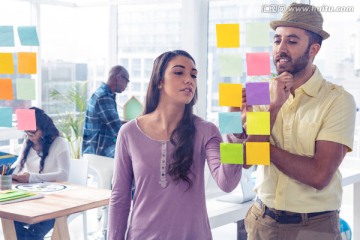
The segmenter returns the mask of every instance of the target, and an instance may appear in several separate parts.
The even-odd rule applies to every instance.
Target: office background
[[[154,58],[164,51],[176,49],[183,49],[191,53],[197,62],[199,97],[195,112],[202,117],[217,123],[217,113],[226,110],[218,105],[218,83],[223,82],[239,83],[249,80],[244,69],[240,77],[221,77],[219,69],[219,55],[223,53],[236,53],[242,55],[245,70],[245,56],[246,52],[271,52],[273,31],[268,27],[269,47],[250,47],[246,41],[245,23],[266,22],[281,18],[281,9],[294,1],[282,0],[265,0],[257,1],[235,0],[0,0],[0,25],[26,26],[36,25],[41,47],[32,47],[30,51],[37,53],[38,73],[30,77],[36,80],[36,100],[0,100],[0,106],[11,106],[15,108],[25,108],[35,105],[41,107],[54,118],[59,111],[72,110],[76,111],[75,106],[69,105],[65,106],[50,98],[50,89],[66,92],[74,82],[88,82],[87,97],[105,80],[111,66],[121,64],[129,70],[130,82],[127,89],[117,97],[118,108],[121,118],[123,113],[123,104],[132,96],[136,96],[140,101],[144,100]],[[330,38],[324,41],[322,48],[314,62],[327,80],[342,85],[354,96],[358,109],[360,105],[360,3],[356,0],[345,0],[340,2],[333,0],[297,0],[296,2],[309,3],[321,8],[324,19],[324,29],[330,33]],[[215,26],[219,23],[240,23],[240,48],[222,49],[216,47],[216,37]],[[359,157],[360,135],[360,120],[358,112],[354,146],[354,151],[348,155]],[[20,52],[25,48],[18,44],[14,47],[2,48],[1,52]],[[0,150],[8,148],[9,141],[0,141]],[[1,77],[17,78],[17,73],[11,76],[1,75]],[[16,89],[15,81],[12,88]],[[271,63],[272,73],[274,69]]]

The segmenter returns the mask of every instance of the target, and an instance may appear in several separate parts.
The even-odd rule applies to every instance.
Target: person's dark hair
[[[196,90],[193,98],[189,104],[186,104],[183,117],[171,135],[170,140],[175,147],[173,154],[174,161],[175,162],[169,165],[169,173],[177,183],[180,179],[188,183],[189,187],[192,187],[192,182],[189,176],[191,167],[193,162],[194,140],[196,130],[195,127],[195,117],[193,114],[193,106],[196,102],[197,98],[197,90]],[[146,101],[144,112],[146,114],[153,112],[158,105],[160,97],[160,91],[159,87],[163,81],[166,68],[169,62],[174,58],[178,56],[183,56],[189,58],[195,63],[195,61],[190,54],[182,50],[175,50],[173,51],[169,51],[162,54],[155,59],[149,85],[147,90]]]
[[[36,128],[41,130],[42,131],[42,135],[40,139],[40,143],[42,146],[42,152],[39,169],[40,174],[43,170],[44,166],[46,157],[48,156],[49,150],[53,141],[55,140],[55,138],[60,136],[60,134],[58,130],[55,126],[52,119],[46,114],[43,110],[36,107],[31,107],[30,109],[35,109]],[[33,145],[33,142],[28,139],[27,138],[26,146],[23,152],[23,158],[21,159],[20,170],[21,171],[22,170],[27,159],[28,154],[30,150]]]
[[[108,79],[108,81],[115,78],[118,74],[122,72],[127,73],[127,71],[123,66],[117,65],[115,66],[114,66],[110,69]]]
[[[309,39],[308,49],[312,44],[317,43],[321,46],[322,44],[322,40],[323,40],[321,36],[318,34],[314,32],[307,30],[305,30],[305,33],[308,35]]]

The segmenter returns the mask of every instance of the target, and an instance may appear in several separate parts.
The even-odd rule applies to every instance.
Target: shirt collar
[[[116,94],[112,92],[110,88],[103,82],[101,86],[108,95],[110,95],[115,98],[115,96]]]
[[[299,89],[302,89],[303,92],[312,97],[315,97],[319,91],[321,86],[322,85],[324,80],[320,72],[316,66],[315,65],[315,70],[313,74],[310,79],[303,84]]]

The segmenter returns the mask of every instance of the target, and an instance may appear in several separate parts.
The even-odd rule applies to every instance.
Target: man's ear
[[[321,47],[321,45],[317,43],[313,43],[310,47],[309,52],[309,57],[311,58],[315,58],[315,57],[319,51]]]

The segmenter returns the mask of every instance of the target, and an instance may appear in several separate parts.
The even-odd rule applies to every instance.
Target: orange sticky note
[[[246,142],[246,164],[251,165],[269,165],[270,163],[270,146],[269,142]]]
[[[270,53],[268,52],[260,52],[258,53],[246,53],[247,73],[248,77],[249,76],[270,75],[271,72],[270,67]]]
[[[13,55],[12,53],[0,53],[0,74],[14,74],[14,70]]]
[[[238,24],[216,24],[217,43],[217,47],[220,48],[239,48],[240,46],[240,25]]]
[[[242,105],[242,84],[224,83],[220,83],[219,86],[219,104],[220,106],[224,106],[241,107]]]
[[[12,79],[0,79],[0,99],[5,100],[12,100],[14,99],[12,83]]]
[[[36,53],[30,52],[19,52],[18,55],[18,73],[23,74],[36,74],[37,72],[37,68]]]
[[[243,144],[227,143],[220,143],[220,153],[221,161],[222,163],[231,164],[242,164],[244,163],[243,158]]]
[[[17,126],[19,130],[27,130],[34,131],[36,130],[36,126],[35,111],[34,109],[18,109],[16,110],[17,122]]]
[[[270,135],[270,113],[268,112],[247,112],[246,115],[247,122],[246,126],[246,130],[247,134],[252,135]]]

